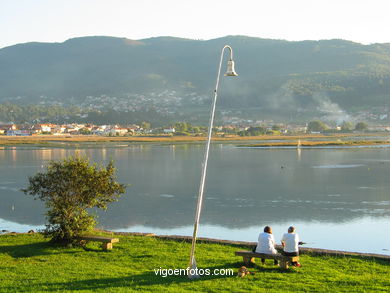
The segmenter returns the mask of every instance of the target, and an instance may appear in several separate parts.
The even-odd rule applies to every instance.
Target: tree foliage
[[[258,127],[253,127],[251,126],[246,130],[238,132],[238,135],[243,136],[257,136],[266,134],[266,128],[260,126]]]
[[[108,124],[125,124],[142,123],[146,118],[150,122],[145,122],[148,128],[143,128],[148,130],[151,126],[151,123],[155,125],[160,125],[171,121],[167,116],[159,113],[154,109],[139,109],[136,111],[129,111],[131,112],[110,109],[106,109],[101,111],[97,111],[88,109],[82,109],[78,107],[72,106],[67,107],[57,106],[29,105],[19,105],[6,102],[8,103],[0,104],[0,122],[8,123],[10,122],[19,124],[28,123],[85,123]]]
[[[358,122],[355,126],[355,130],[359,131],[363,131],[367,130],[368,126],[367,123],[363,122]]]
[[[87,158],[75,156],[67,158],[61,161],[51,161],[46,167],[46,171],[35,175],[29,178],[29,186],[23,190],[25,194],[32,195],[35,199],[39,199],[45,202],[47,210],[46,214],[48,222],[44,233],[54,241],[59,242],[69,243],[74,241],[76,237],[93,228],[96,223],[95,216],[88,213],[87,209],[96,207],[102,209],[107,209],[108,204],[117,200],[125,191],[125,185],[116,182],[115,173],[115,169],[112,161],[105,167],[94,164],[90,164]]]
[[[320,132],[326,130],[328,128],[326,124],[323,122],[319,120],[313,120],[315,121],[310,121],[308,125],[307,130],[310,132]]]
[[[68,119],[76,121],[80,119],[78,115],[82,112],[78,107],[68,107],[52,106],[30,105],[22,105],[24,106],[9,103],[0,104],[0,121],[17,123],[21,123],[46,122],[57,122],[61,121],[64,122]]]
[[[349,131],[353,130],[354,126],[353,126],[352,122],[348,121],[343,121],[343,123],[341,125],[341,130],[344,131]]]
[[[178,135],[178,133],[190,133],[195,134],[203,132],[207,132],[207,128],[200,126],[195,126],[190,123],[186,122],[176,122],[174,125],[175,131],[176,131],[175,135]]]
[[[215,54],[225,43],[229,43],[241,56],[240,67],[244,68],[248,78],[237,79],[234,83],[235,87],[225,92],[220,104],[235,108],[258,107],[259,103],[267,102],[267,97],[282,88],[286,87],[293,100],[303,106],[310,97],[317,93],[326,93],[333,102],[337,102],[341,107],[382,105],[388,101],[390,86],[390,44],[365,45],[343,40],[329,40],[292,42],[281,40],[271,40],[241,36],[230,36],[214,40],[204,41],[165,37],[141,40],[142,45],[129,46],[122,38],[103,37],[99,36],[72,39],[60,44],[30,43],[0,49],[0,99],[12,100],[14,98],[24,102],[59,101],[63,104],[72,99],[77,105],[87,96],[99,97],[103,95],[125,98],[136,93],[152,92],[158,95],[167,90],[176,90],[177,94],[169,105],[169,112],[177,105],[198,106],[203,107],[208,99],[193,99],[192,93],[206,95],[213,86],[213,67],[207,65],[215,63]],[[108,113],[102,118],[116,119]],[[163,93],[158,102],[166,100]],[[84,74],[91,71],[95,74]]]

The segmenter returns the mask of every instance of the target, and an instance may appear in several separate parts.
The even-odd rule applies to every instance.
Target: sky
[[[43,42],[62,42],[70,38],[99,35],[130,38],[135,40],[159,36],[170,36],[206,40],[231,35],[243,35],[255,37],[291,40],[289,41],[331,39],[345,39],[365,44],[390,42],[390,16],[390,0],[192,0],[0,0],[0,48],[16,44],[34,41]]]

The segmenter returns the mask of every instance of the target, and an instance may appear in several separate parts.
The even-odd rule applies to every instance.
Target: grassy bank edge
[[[0,135],[0,145],[7,146],[5,145],[36,144],[63,143],[86,143],[84,142],[95,143],[120,142],[127,143],[179,143],[204,142],[207,138],[203,136],[139,136],[117,137],[90,135],[56,136],[52,135],[20,136],[10,136]],[[285,145],[296,145],[298,140],[311,139],[335,139],[364,136],[379,136],[388,137],[388,133],[361,133],[359,134],[334,134],[330,135],[318,134],[290,135],[274,135],[252,136],[245,137],[237,136],[226,136],[222,137],[218,136],[212,138],[213,141],[220,142],[247,142],[259,140],[283,140]],[[278,144],[272,143],[273,146]]]
[[[103,252],[98,244],[91,243],[85,250],[77,247],[67,248],[50,245],[39,233],[0,236],[0,269],[1,273],[0,292],[36,292],[59,291],[100,292],[131,292],[135,291],[148,292],[317,292],[384,292],[390,284],[388,277],[390,271],[389,262],[352,256],[345,257],[337,256],[315,256],[301,255],[302,268],[291,268],[285,271],[275,267],[269,262],[264,265],[257,264],[249,269],[256,274],[244,278],[209,276],[192,281],[185,276],[169,276],[164,278],[153,273],[155,268],[181,268],[187,264],[190,242],[152,237],[106,233],[101,232],[100,235],[119,237],[120,242],[115,244],[112,251]],[[242,259],[233,255],[234,251],[248,248],[247,246],[200,242],[197,249],[197,259],[199,267],[233,269],[235,274],[242,263]]]
[[[356,141],[301,141],[300,147],[311,147],[332,146],[336,147],[339,146],[365,146],[386,145],[390,145],[390,141],[386,140],[362,140]],[[260,147],[258,148],[265,147],[263,148],[270,147],[298,147],[298,142],[273,142],[271,143],[248,144],[242,145],[238,145],[238,147],[255,147],[253,148]]]

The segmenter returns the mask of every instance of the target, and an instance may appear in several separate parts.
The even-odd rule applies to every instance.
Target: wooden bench
[[[118,238],[111,238],[96,236],[81,236],[77,238],[77,239],[85,241],[91,241],[102,242],[102,246],[104,250],[111,250],[113,246],[113,242],[114,243],[120,242]]]
[[[243,258],[243,262],[247,265],[254,264],[255,262],[255,258],[267,259],[271,259],[278,260],[280,263],[280,267],[286,269],[287,269],[290,263],[299,261],[299,256],[294,256],[292,257],[288,256],[284,256],[280,254],[266,254],[258,253],[250,251],[236,251],[235,254],[237,256],[242,256]]]

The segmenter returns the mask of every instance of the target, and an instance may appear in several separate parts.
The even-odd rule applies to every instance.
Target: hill
[[[136,41],[122,38],[96,36],[70,39],[62,43],[26,43],[0,49],[0,103],[7,101],[20,104],[75,105],[97,109],[109,108],[132,111],[152,107],[163,113],[186,117],[204,112],[209,104],[214,86],[221,48],[227,43],[233,47],[238,77],[221,81],[219,108],[227,111],[228,115],[235,115],[237,110],[284,117],[289,114],[291,118],[321,115],[340,116],[333,119],[347,119],[351,112],[376,108],[387,111],[390,94],[390,44],[365,45],[343,40],[303,41],[299,42],[254,38],[243,36],[230,36],[206,41],[164,37],[145,39]]]

